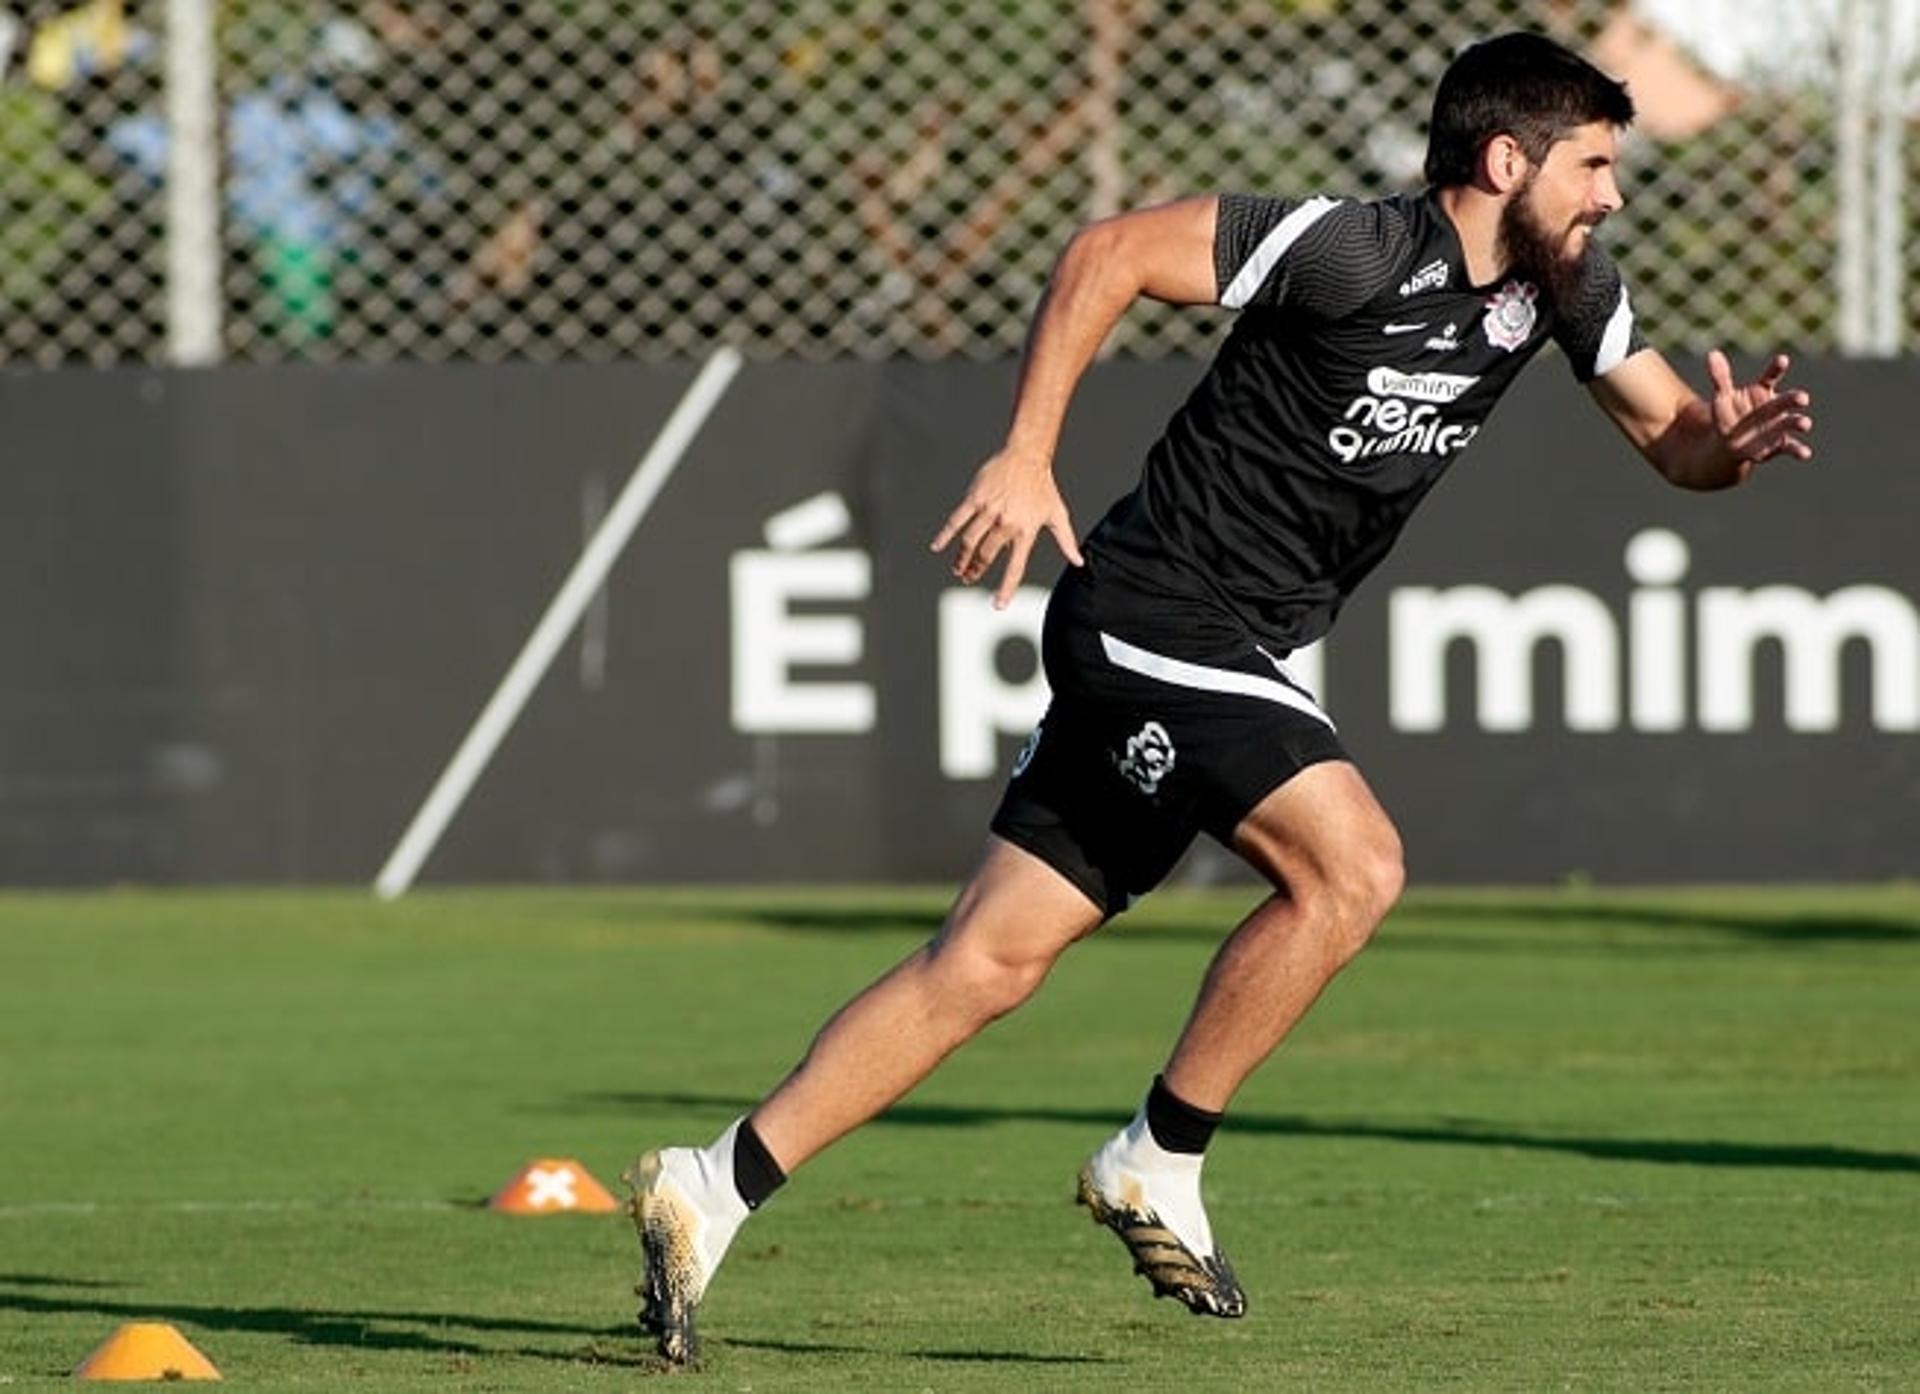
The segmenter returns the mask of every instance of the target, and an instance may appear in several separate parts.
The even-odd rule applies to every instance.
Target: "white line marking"
[[[642,459],[494,693],[374,881],[374,891],[384,900],[404,894],[471,790],[634,531],[743,363],[739,351],[722,346],[709,358]]]

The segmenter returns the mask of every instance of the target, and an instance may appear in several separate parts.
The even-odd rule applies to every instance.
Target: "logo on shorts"
[[[1137,734],[1128,739],[1125,757],[1115,759],[1119,773],[1143,793],[1150,796],[1156,793],[1161,782],[1172,770],[1176,762],[1176,753],[1172,740],[1163,725],[1148,720]]]
[[[1030,764],[1037,750],[1042,737],[1043,723],[1037,724],[1017,754],[1011,770],[1010,778],[1018,778],[1024,773]]]

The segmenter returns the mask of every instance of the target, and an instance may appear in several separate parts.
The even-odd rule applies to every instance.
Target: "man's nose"
[[[1595,202],[1600,212],[1609,215],[1617,211],[1623,206],[1624,198],[1612,173],[1608,171],[1602,173],[1596,185],[1595,194]]]

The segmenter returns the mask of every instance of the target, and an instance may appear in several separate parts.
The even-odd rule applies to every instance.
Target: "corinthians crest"
[[[1529,283],[1508,281],[1487,303],[1483,324],[1488,341],[1494,346],[1511,352],[1524,344],[1533,331],[1537,318],[1536,306],[1537,288]]]
[[[1154,721],[1147,721],[1137,734],[1128,739],[1125,757],[1115,757],[1119,773],[1149,797],[1155,794],[1161,782],[1172,770],[1176,761],[1176,752],[1170,736],[1163,726]]]

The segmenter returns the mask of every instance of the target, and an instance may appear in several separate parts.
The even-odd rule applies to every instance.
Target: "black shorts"
[[[1111,917],[1163,880],[1202,830],[1226,844],[1247,813],[1276,788],[1312,763],[1348,758],[1330,721],[1275,657],[1232,626],[1195,621],[1178,647],[1199,657],[1178,658],[1120,637],[1117,607],[1086,568],[1065,573],[1049,601],[1041,652],[1052,695],[1050,707],[1020,755],[991,827],[1000,837],[1036,855],[1074,883]],[[1163,614],[1153,628],[1168,634]]]

